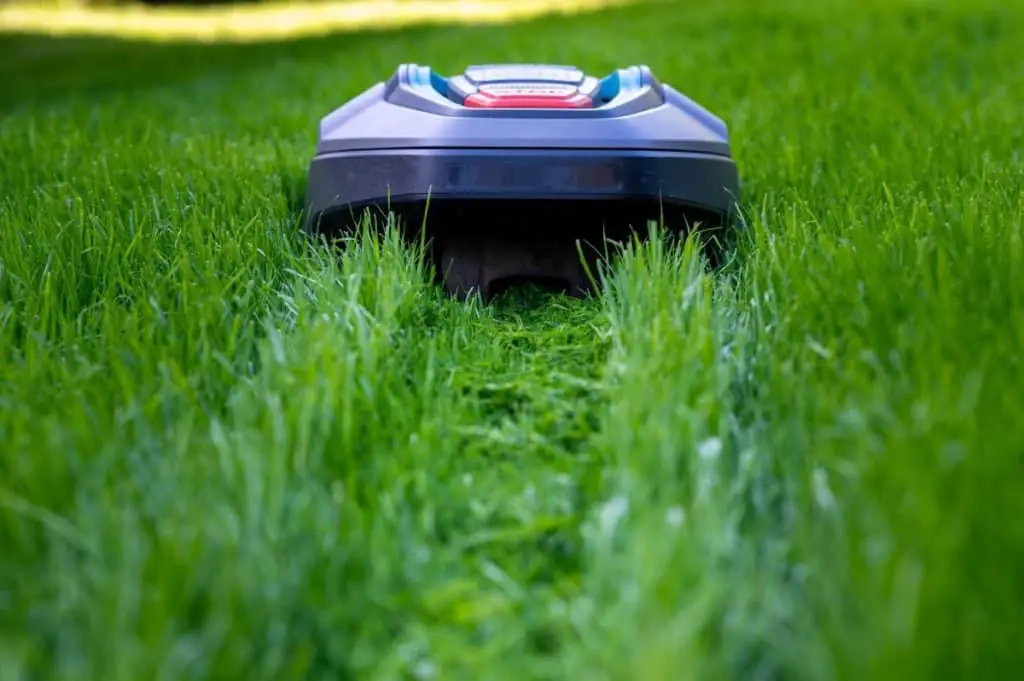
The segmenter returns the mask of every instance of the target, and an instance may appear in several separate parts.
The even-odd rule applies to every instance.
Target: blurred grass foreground
[[[242,41],[277,39],[330,33],[339,30],[354,30],[364,28],[392,28],[425,23],[492,23],[527,19],[550,13],[563,13],[600,9],[626,4],[631,0],[347,0],[299,2],[209,2],[197,7],[185,2],[162,6],[159,0],[147,3],[131,2],[113,2],[94,5],[87,1],[81,3],[37,2],[0,5],[0,32],[19,31],[58,36],[75,35],[100,35],[157,40]]]

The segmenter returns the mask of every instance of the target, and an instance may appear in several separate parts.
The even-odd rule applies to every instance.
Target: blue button
[[[407,80],[411,86],[418,88],[423,87],[428,87],[432,88],[443,97],[447,97],[448,93],[448,84],[446,79],[432,70],[430,66],[422,66],[414,64],[408,64],[406,70],[407,76]]]
[[[647,79],[645,69],[639,66],[631,66],[618,69],[601,80],[596,98],[599,103],[607,103],[621,95],[634,94],[650,84]]]

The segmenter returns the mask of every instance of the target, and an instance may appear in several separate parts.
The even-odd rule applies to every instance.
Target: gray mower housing
[[[520,64],[469,66],[462,74],[445,79],[427,66],[402,63],[387,81],[378,83],[321,119],[315,155],[308,170],[306,228],[313,233],[335,234],[357,223],[365,210],[401,213],[413,231],[424,225],[441,252],[439,274],[453,292],[479,289],[488,297],[497,281],[524,278],[558,280],[574,291],[587,287],[571,263],[556,264],[555,251],[598,232],[632,230],[672,214],[688,222],[725,224],[739,195],[739,176],[730,152],[728,129],[721,119],[673,88],[658,81],[647,66],[629,66],[598,79],[573,66]]]

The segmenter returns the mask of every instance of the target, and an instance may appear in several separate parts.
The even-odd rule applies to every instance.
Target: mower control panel
[[[437,104],[455,105],[464,109],[597,109],[617,107],[631,101],[630,109],[654,105],[661,100],[660,86],[647,66],[632,66],[618,69],[602,78],[587,75],[578,67],[561,65],[523,64],[472,65],[461,74],[446,79],[425,65],[402,64],[390,82],[399,91],[388,99],[407,106],[418,100],[417,108],[424,106],[434,110]]]
[[[591,107],[598,83],[594,78],[587,79],[584,73],[574,67],[522,65],[470,66],[462,76],[449,80],[450,87],[461,96],[463,106],[478,108],[578,108]]]

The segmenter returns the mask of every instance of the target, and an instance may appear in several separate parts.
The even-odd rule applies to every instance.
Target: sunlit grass
[[[391,28],[423,23],[461,23],[484,24],[527,19],[550,13],[572,13],[625,4],[632,0],[343,0],[331,2],[283,2],[203,7],[150,7],[138,5],[118,7],[43,6],[17,3],[0,7],[0,31],[26,31],[50,35],[95,35],[156,40],[222,41],[245,42],[328,34],[340,30],[355,30],[361,28]]]

